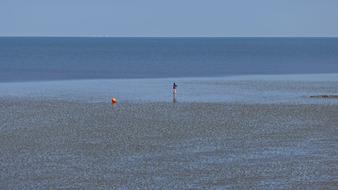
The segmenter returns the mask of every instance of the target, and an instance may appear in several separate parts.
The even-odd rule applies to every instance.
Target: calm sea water
[[[252,74],[271,74],[338,73],[338,38],[0,38],[0,81],[22,81],[76,79],[128,78],[155,78],[178,77],[205,77]]]

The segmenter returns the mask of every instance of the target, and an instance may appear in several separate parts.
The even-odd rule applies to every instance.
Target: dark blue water
[[[282,74],[325,73],[338,73],[338,38],[0,38],[0,81],[56,80],[61,79],[135,78],[187,77],[206,77],[251,74]]]

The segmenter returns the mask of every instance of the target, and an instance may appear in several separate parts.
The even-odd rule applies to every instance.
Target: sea
[[[184,101],[259,102],[288,102],[309,95],[334,94],[338,93],[338,38],[168,38],[140,38],[136,37],[124,38],[94,37],[0,37],[0,97],[8,96],[13,97],[27,96],[95,101],[105,101],[113,97],[117,97],[123,101],[171,101],[171,86],[173,82],[178,82],[178,100]]]

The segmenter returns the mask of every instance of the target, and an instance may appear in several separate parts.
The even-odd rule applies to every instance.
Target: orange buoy
[[[116,104],[117,102],[116,98],[113,97],[111,101],[112,105]]]

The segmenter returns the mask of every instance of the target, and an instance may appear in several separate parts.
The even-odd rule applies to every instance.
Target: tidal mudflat
[[[50,100],[41,100],[0,98],[0,189],[338,189],[338,105],[302,104],[297,105],[275,104],[185,103],[122,103],[113,107],[108,103],[91,103]]]

